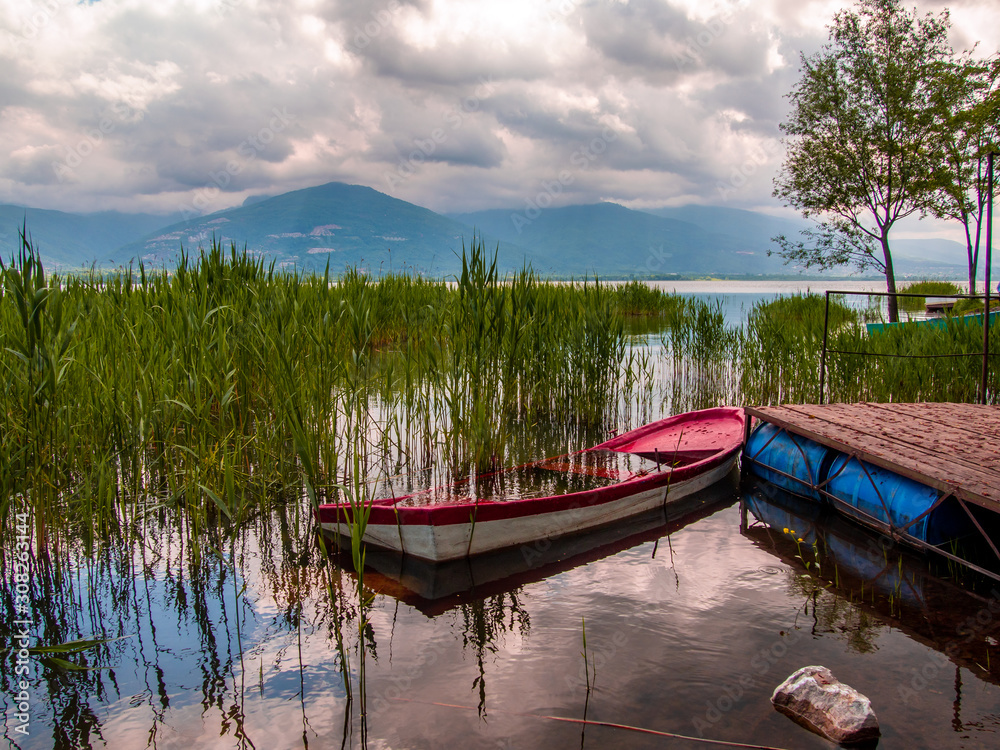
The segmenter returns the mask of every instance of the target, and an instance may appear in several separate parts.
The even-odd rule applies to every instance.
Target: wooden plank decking
[[[1000,407],[947,403],[861,404],[795,405],[745,408],[747,415],[783,427],[789,431],[900,474],[996,512],[1000,512]]]

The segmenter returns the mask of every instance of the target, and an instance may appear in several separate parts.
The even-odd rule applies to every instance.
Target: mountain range
[[[17,248],[18,230],[25,224],[46,265],[64,269],[123,266],[142,260],[147,266],[172,268],[182,247],[190,251],[208,245],[212,238],[264,256],[278,267],[322,272],[328,266],[335,275],[352,266],[375,273],[406,270],[437,277],[454,274],[461,268],[461,249],[480,237],[491,251],[497,249],[499,266],[506,272],[529,264],[545,277],[664,278],[683,276],[749,276],[794,274],[800,271],[767,254],[773,235],[795,235],[808,223],[729,207],[697,206],[636,210],[612,203],[524,209],[502,209],[443,215],[362,186],[335,182],[273,196],[253,196],[241,206],[195,218],[109,212],[77,214],[0,204],[0,257],[9,258]],[[894,243],[899,274],[961,277],[965,274],[964,247],[948,240],[901,240]]]
[[[6,260],[19,248],[19,230],[24,229],[40,250],[43,259],[48,265],[64,268],[79,268],[93,263],[100,267],[113,266],[119,262],[117,251],[124,245],[149,234],[180,217],[145,214],[128,214],[110,211],[83,215],[0,203],[0,256]]]

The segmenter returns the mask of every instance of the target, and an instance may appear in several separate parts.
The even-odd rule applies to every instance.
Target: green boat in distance
[[[964,325],[970,323],[975,323],[982,325],[983,313],[970,313],[963,315],[954,315],[906,321],[894,323],[866,323],[867,334],[871,335],[902,326],[924,326],[942,328],[947,328],[949,321]],[[1000,310],[990,311],[989,324],[991,328],[1000,322]]]

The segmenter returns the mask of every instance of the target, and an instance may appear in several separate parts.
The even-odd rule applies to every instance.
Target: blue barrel
[[[849,507],[843,508],[847,513],[853,507],[882,522],[900,529],[931,508],[940,496],[939,491],[903,476],[839,453],[829,467],[828,476],[832,477],[825,489]],[[922,541],[935,545],[961,537],[973,531],[971,522],[955,501],[949,499],[904,532]],[[867,521],[861,515],[855,515],[860,521]]]
[[[806,438],[784,431],[772,424],[764,422],[751,435],[744,450],[744,457],[751,459],[750,468],[756,475],[781,488],[799,495],[818,500],[823,500],[814,487],[825,479],[827,467],[832,459],[832,452],[827,447]],[[785,476],[776,471],[789,475]]]

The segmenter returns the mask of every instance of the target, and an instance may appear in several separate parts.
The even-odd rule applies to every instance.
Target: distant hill
[[[898,279],[902,281],[933,279],[966,280],[968,275],[968,265],[965,246],[961,243],[944,239],[930,238],[928,239],[896,239],[891,242],[894,270]],[[984,259],[980,261],[979,276],[982,276]],[[995,261],[994,268],[998,267]]]
[[[147,214],[127,214],[115,212],[102,212],[85,215],[2,204],[0,208],[0,256],[7,260],[20,248],[18,231],[26,222],[28,233],[47,266],[77,269],[92,263],[104,267],[114,265],[116,251],[123,245],[134,241],[176,220],[177,216],[162,216]]]
[[[964,268],[968,263],[966,246],[962,243],[946,239],[930,238],[928,239],[901,239],[893,240],[891,245],[894,259],[897,258],[915,261],[924,261],[941,264],[958,265]],[[980,252],[985,256],[984,250]]]
[[[367,187],[336,182],[245,203],[237,207],[162,228],[154,234],[122,247],[115,257],[120,263],[133,256],[158,264],[169,264],[177,257],[181,245],[191,249],[207,245],[213,236],[227,244],[232,242],[276,260],[278,267],[295,267],[302,270],[323,271],[329,259],[331,272],[338,274],[353,266],[365,267],[374,272],[409,269],[435,276],[453,273],[460,268],[461,249],[472,242],[473,228],[426,209],[391,197]],[[505,247],[501,259],[511,267],[521,266],[524,252],[515,246]]]
[[[794,237],[810,222],[727,207],[696,205],[636,211],[611,202],[543,209],[528,215],[522,210],[500,209],[445,216],[363,186],[336,182],[274,196],[251,196],[240,206],[182,222],[179,217],[107,212],[83,215],[0,204],[0,254],[7,259],[17,248],[17,231],[24,219],[47,267],[79,268],[94,263],[105,269],[140,259],[154,267],[173,267],[182,247],[194,251],[209,244],[212,237],[274,260],[279,267],[321,272],[328,264],[335,275],[355,265],[376,272],[411,270],[438,278],[459,271],[461,250],[477,234],[491,251],[498,247],[501,270],[515,270],[528,263],[545,277],[659,278],[679,276],[795,275],[803,270],[766,255],[776,234]],[[945,277],[960,279],[966,275],[965,251],[961,243],[934,239],[893,241],[896,270],[900,278]]]
[[[812,222],[799,218],[783,218],[752,211],[719,206],[687,205],[689,206],[652,209],[646,209],[646,212],[662,217],[691,223],[711,233],[724,235],[735,239],[746,248],[766,253],[769,248],[773,249],[772,238],[777,235],[795,236],[802,230],[810,227]]]
[[[475,227],[502,241],[515,242],[533,253],[545,253],[555,259],[552,267],[535,262],[538,271],[582,276],[595,273],[607,277],[644,277],[677,274],[770,274],[791,272],[776,258],[767,258],[765,246],[759,243],[751,246],[730,235],[707,230],[695,223],[633,210],[611,202],[546,209],[530,220],[522,212],[510,210],[494,210],[451,215],[454,219]]]
[[[801,230],[814,226],[813,222],[800,218],[782,218],[756,212],[726,207],[690,205],[676,208],[650,209],[651,214],[687,221],[705,229],[737,238],[746,248],[764,251],[774,246],[770,239],[780,233],[794,239]],[[891,243],[895,269],[901,276],[916,277],[944,277],[962,279],[967,275],[966,247],[961,243],[945,239],[929,238],[925,239],[893,239]]]

